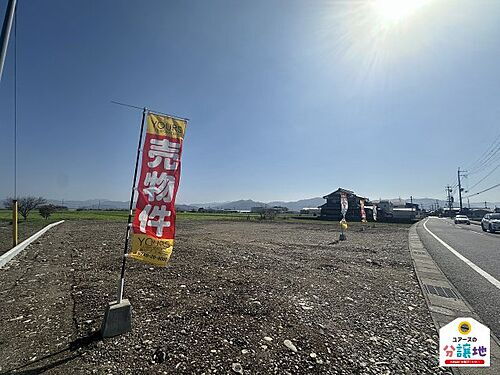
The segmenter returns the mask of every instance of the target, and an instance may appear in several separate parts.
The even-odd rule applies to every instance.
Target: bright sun
[[[373,6],[375,10],[381,18],[387,22],[396,23],[409,16],[413,13],[419,8],[430,0],[373,0]]]

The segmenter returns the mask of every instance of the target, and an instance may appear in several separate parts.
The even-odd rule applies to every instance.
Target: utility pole
[[[453,198],[451,194],[453,190],[452,189],[450,185],[447,185],[446,188],[448,204],[450,218],[452,216],[452,212]]]
[[[466,176],[465,173],[468,171],[460,171],[460,167],[459,167],[457,172],[458,182],[459,201],[460,205],[460,212],[461,214],[463,209],[462,196],[462,191],[464,190],[461,186],[461,177]]]

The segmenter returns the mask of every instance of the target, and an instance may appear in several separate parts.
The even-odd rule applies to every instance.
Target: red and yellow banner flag
[[[166,116],[149,113],[147,117],[147,130],[143,150],[141,172],[137,188],[138,195],[132,227],[132,243],[129,257],[154,265],[163,266],[167,264],[173,248],[175,233],[175,200],[179,184],[181,165],[182,146],[186,127],[186,121]]]
[[[348,197],[346,193],[342,192],[340,193],[341,197],[341,202],[340,200],[341,206],[341,211],[344,221],[348,210]]]
[[[364,206],[365,202],[365,200],[364,199],[360,199],[360,210],[362,222],[366,222],[366,214]]]

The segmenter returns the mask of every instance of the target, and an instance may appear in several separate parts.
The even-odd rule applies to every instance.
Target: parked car
[[[465,215],[456,215],[454,221],[455,224],[465,224],[470,225],[470,221],[468,217]]]
[[[487,230],[492,233],[497,232],[495,231],[500,231],[500,213],[492,213],[490,214],[486,214],[483,218],[481,222],[481,226],[483,231],[487,231]]]

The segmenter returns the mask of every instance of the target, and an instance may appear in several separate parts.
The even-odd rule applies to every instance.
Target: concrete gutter
[[[22,251],[29,245],[36,240],[46,232],[50,229],[64,222],[63,220],[56,222],[52,223],[46,226],[42,229],[7,252],[0,257],[0,268],[2,268],[11,260]]]
[[[471,317],[483,323],[479,317],[451,283],[444,274],[432,258],[425,248],[420,239],[416,229],[420,222],[413,225],[409,231],[409,246],[410,252],[413,262],[414,269],[434,323],[438,331],[442,327],[458,317]],[[491,332],[491,362],[489,368],[478,368],[453,367],[449,368],[457,375],[482,374],[500,374],[500,347],[498,339]],[[434,294],[430,294],[424,286],[424,284],[438,286],[451,289],[455,293],[458,298],[446,298]]]

